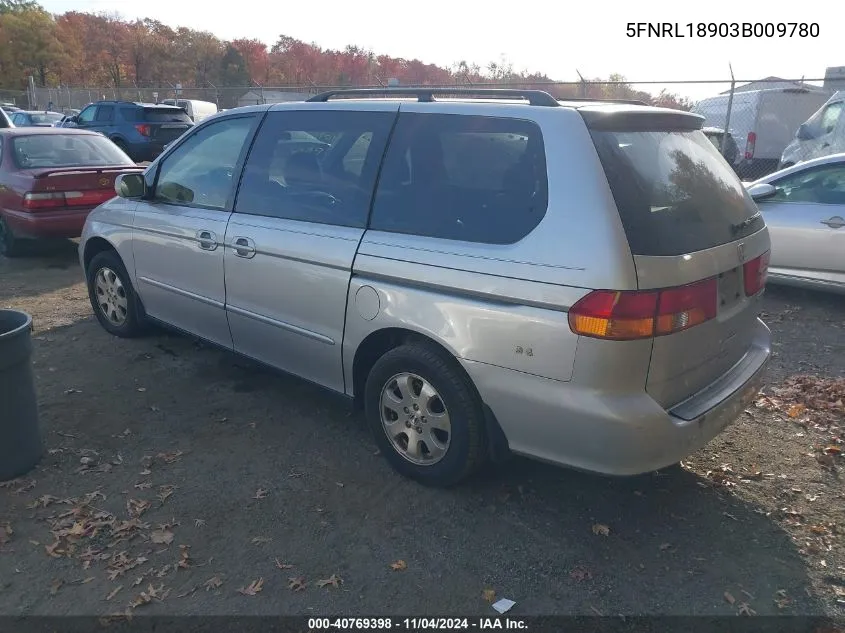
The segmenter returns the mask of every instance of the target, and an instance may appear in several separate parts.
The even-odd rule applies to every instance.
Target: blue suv
[[[175,106],[119,101],[101,101],[87,105],[78,115],[70,119],[71,125],[98,132],[108,137],[136,162],[151,161],[160,154],[165,146],[180,136],[195,124],[183,109]]]

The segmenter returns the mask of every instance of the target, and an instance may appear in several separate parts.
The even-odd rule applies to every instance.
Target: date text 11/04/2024
[[[752,38],[817,38],[820,34],[819,23],[787,22],[723,22],[719,23],[709,22],[690,23],[664,22],[647,22],[643,23],[626,23],[626,35],[630,38]]]
[[[486,617],[466,618],[420,617],[404,618],[377,617],[379,618],[308,618],[308,630],[312,632],[336,630],[369,630],[374,631],[403,630],[407,631],[466,630],[504,630],[527,631],[528,627],[523,619],[515,618]]]

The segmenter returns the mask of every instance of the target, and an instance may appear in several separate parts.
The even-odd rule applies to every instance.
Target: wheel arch
[[[504,461],[511,455],[507,439],[494,413],[486,403],[471,377],[460,362],[455,352],[427,334],[415,330],[399,327],[385,327],[369,333],[356,348],[352,364],[352,395],[355,409],[359,411],[364,409],[363,394],[367,377],[378,359],[391,350],[404,344],[417,343],[430,346],[444,354],[448,359],[452,360],[457,371],[463,374],[484,412],[485,430],[485,441],[488,454],[494,462]]]

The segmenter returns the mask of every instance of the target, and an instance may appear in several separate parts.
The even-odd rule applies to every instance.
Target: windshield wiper
[[[762,215],[759,211],[742,222],[736,223],[731,224],[731,230],[733,234],[739,233],[741,231],[751,225]]]

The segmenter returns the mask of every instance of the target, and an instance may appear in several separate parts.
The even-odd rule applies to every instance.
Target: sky
[[[841,29],[836,20],[824,20],[825,11],[806,11],[800,3],[757,0],[710,0],[705,3],[680,0],[570,2],[529,0],[503,2],[499,0],[424,0],[420,2],[398,2],[394,0],[227,0],[212,11],[210,3],[179,0],[40,0],[43,7],[52,12],[78,11],[118,13],[127,20],[148,16],[169,25],[210,31],[222,39],[257,38],[271,45],[281,33],[334,50],[353,44],[374,52],[448,66],[462,59],[482,65],[505,58],[518,70],[539,71],[559,81],[576,81],[579,73],[588,79],[619,73],[630,81],[730,80],[729,63],[738,81],[773,76],[788,78],[823,78],[826,66],[845,66],[845,50],[841,45]],[[677,23],[684,32],[688,23],[786,23],[810,19],[818,19],[818,37],[682,38],[626,37],[628,23]],[[697,100],[729,88],[728,84],[683,85],[643,85],[643,89],[656,93],[661,86]]]

